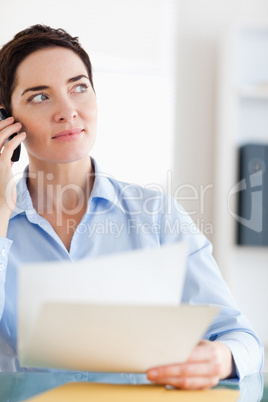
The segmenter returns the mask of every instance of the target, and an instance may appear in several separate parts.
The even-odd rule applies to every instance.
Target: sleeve
[[[5,302],[5,287],[6,275],[8,259],[8,255],[13,241],[6,238],[0,237],[0,319],[2,318]]]
[[[162,209],[161,220],[161,228],[160,239],[161,243],[180,241],[186,241],[189,246],[189,253],[182,302],[194,305],[200,304],[215,305],[220,308],[220,312],[204,336],[204,339],[221,341],[227,345],[232,353],[236,367],[237,376],[240,380],[245,376],[261,371],[263,363],[263,346],[248,320],[240,311],[227,285],[223,279],[219,269],[212,255],[212,246],[205,236],[200,232],[189,216],[177,202],[172,197],[166,196],[164,201],[166,206]]]

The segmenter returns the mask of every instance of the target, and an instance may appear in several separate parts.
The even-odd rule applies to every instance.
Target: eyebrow
[[[33,92],[48,89],[51,87],[44,85],[39,85],[41,86],[37,86],[25,89],[21,95],[22,97],[25,93],[29,92]],[[68,79],[66,84],[78,81],[82,78],[85,78],[89,80],[89,77],[83,74],[79,75]]]

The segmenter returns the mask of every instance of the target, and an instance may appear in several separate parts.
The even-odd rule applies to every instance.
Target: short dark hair
[[[62,28],[55,29],[45,25],[36,24],[21,31],[15,35],[13,39],[4,45],[0,51],[0,103],[6,110],[9,115],[12,115],[11,104],[11,97],[16,85],[16,72],[19,65],[28,55],[38,50],[51,47],[63,47],[73,50],[80,58],[83,62],[87,70],[88,74],[93,90],[94,90],[92,72],[92,67],[91,62],[87,53],[81,46],[77,37],[73,37],[70,35]]]

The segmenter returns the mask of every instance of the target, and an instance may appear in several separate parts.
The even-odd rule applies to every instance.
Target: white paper
[[[185,319],[188,315],[179,303],[181,298],[184,281],[188,246],[183,243],[176,243],[158,248],[138,250],[91,259],[80,260],[75,262],[54,262],[26,265],[19,268],[19,310],[18,333],[18,350],[21,366],[55,367],[78,370],[99,371],[126,371],[141,372],[158,361],[169,361],[173,355],[176,361],[184,359],[205,330],[215,313],[214,309],[203,307],[202,314],[191,308],[193,322],[186,328]],[[112,335],[113,341],[108,343]]]
[[[148,369],[156,366],[177,363],[185,361],[218,311],[216,307],[200,306],[111,306],[102,305],[49,303],[44,305],[38,318],[27,356],[23,356],[22,362],[29,366],[62,368],[74,370],[116,372],[144,372]]]

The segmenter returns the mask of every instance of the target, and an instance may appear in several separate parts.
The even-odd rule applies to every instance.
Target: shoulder
[[[163,213],[165,210],[165,205],[167,205],[167,200],[169,196],[163,192],[152,188],[133,183],[126,182],[114,179],[115,178],[109,178],[109,181],[113,187],[117,197],[123,208],[128,212],[134,211],[147,214],[152,213]]]
[[[188,214],[177,200],[171,195],[159,190],[153,189],[153,188],[125,182],[110,178],[109,180],[114,189],[117,198],[122,208],[126,213],[138,215],[144,220],[149,221],[157,221],[162,228],[172,228],[171,231],[180,232],[182,227],[184,230],[193,224],[193,222]]]

